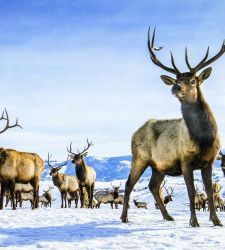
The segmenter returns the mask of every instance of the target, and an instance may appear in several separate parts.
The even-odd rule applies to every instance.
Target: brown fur
[[[34,189],[33,196],[34,201],[32,208],[38,207],[38,202],[39,184],[42,173],[44,169],[44,164],[42,159],[35,153],[31,153],[21,152],[11,149],[6,149],[0,148],[0,172],[1,192],[0,209],[3,209],[3,201],[5,189],[8,188],[10,189],[10,192],[13,203],[13,209],[16,209],[14,198],[15,183],[30,183]]]
[[[196,67],[192,68],[188,61],[187,51],[186,54],[186,62],[190,72],[181,73],[176,66],[172,54],[171,55],[172,69],[162,64],[157,58],[154,52],[154,39],[150,40],[150,32],[149,30],[148,45],[151,59],[153,63],[167,71],[176,75],[176,79],[165,75],[160,76],[164,83],[172,86],[172,93],[179,101],[181,105],[182,119],[161,120],[151,119],[135,132],[132,138],[132,161],[130,174],[126,183],[124,204],[121,219],[123,223],[128,221],[127,212],[130,194],[135,184],[148,166],[152,166],[152,176],[149,184],[149,188],[153,195],[165,220],[174,220],[168,213],[159,195],[159,189],[165,175],[177,176],[183,174],[187,188],[190,202],[191,217],[190,220],[190,225],[194,227],[199,226],[196,215],[194,202],[195,192],[193,173],[194,170],[201,169],[203,181],[206,189],[210,211],[210,218],[214,225],[222,225],[216,214],[213,200],[212,179],[212,165],[220,148],[220,141],[216,122],[209,106],[206,102],[200,89],[200,85],[210,76],[212,68],[207,68],[201,72],[199,76],[196,75],[197,71],[207,66],[212,62],[219,58],[225,51],[224,43],[219,53],[210,60],[206,61],[208,52],[205,57]],[[156,35],[154,29],[153,37]]]

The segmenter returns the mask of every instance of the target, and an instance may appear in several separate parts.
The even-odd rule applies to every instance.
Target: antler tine
[[[209,51],[209,45],[206,52],[206,53],[204,57],[196,67],[192,68],[192,72],[196,72],[202,68],[206,66],[202,66],[205,64],[204,63],[208,57]]]
[[[154,28],[152,40],[151,42],[150,35],[150,28],[149,26],[148,33],[148,48],[150,53],[150,57],[154,64],[158,66],[167,71],[176,75],[180,73],[179,70],[177,72],[177,67],[174,67],[174,69],[171,68],[166,66],[159,61],[156,56],[154,52],[152,51],[154,50],[161,50],[162,48],[163,47],[159,47],[159,49],[155,48],[157,49],[154,48],[154,44],[155,34],[156,27]],[[173,67],[175,65],[174,63]]]
[[[70,146],[69,150],[67,146],[67,149],[68,153],[74,155],[75,157],[76,154],[72,152],[72,142],[71,141]]]
[[[178,74],[180,74],[180,72],[178,68],[177,68],[175,64],[174,59],[172,52],[170,52],[171,54],[171,62],[173,66],[177,73]]]
[[[52,157],[52,153],[51,156],[48,151],[48,157],[47,161],[48,165],[52,168],[54,168],[50,163],[50,158]]]
[[[225,39],[222,44],[222,46],[220,50],[217,54],[207,61],[200,65],[199,66],[197,70],[197,71],[207,66],[218,59],[221,55],[222,56],[225,51]]]
[[[188,67],[191,72],[193,71],[193,69],[190,64],[188,58],[188,51],[186,46],[185,51],[185,60]]]
[[[84,146],[84,150],[80,153],[78,154],[83,155],[86,151],[87,153],[87,149],[88,150],[90,146],[94,145],[91,140],[91,142],[88,141],[88,137],[87,139],[87,144],[88,144],[86,148]]]
[[[9,116],[7,111],[5,107],[5,110],[4,110],[0,119],[1,120],[6,120],[6,125],[4,129],[0,131],[0,134],[6,131],[7,129],[15,127],[20,127],[22,130],[22,126],[18,124],[18,118],[16,119],[16,123],[13,125],[9,125]],[[6,117],[4,117],[4,115],[5,113]]]

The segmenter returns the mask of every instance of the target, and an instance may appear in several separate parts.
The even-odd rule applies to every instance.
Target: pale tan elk
[[[70,144],[70,148],[66,150],[70,153],[69,154],[73,164],[75,165],[76,175],[78,179],[80,189],[81,191],[84,186],[86,189],[88,194],[89,204],[89,208],[93,208],[93,194],[96,178],[96,174],[95,170],[91,167],[87,165],[84,159],[87,156],[89,147],[93,145],[93,143],[88,141],[88,138],[87,140],[87,146],[81,153],[79,152],[76,154],[72,152],[72,143]],[[81,207],[83,207],[83,192],[80,192]]]
[[[33,204],[32,209],[38,208],[39,185],[41,176],[44,169],[44,164],[42,159],[35,153],[31,153],[21,152],[11,149],[6,149],[0,148],[0,174],[1,190],[0,209],[3,209],[3,201],[4,195],[6,188],[9,188],[12,202],[13,202],[13,209],[16,209],[15,201],[14,197],[15,187],[15,183],[30,183],[33,188],[33,200],[34,200]]]
[[[66,209],[67,207],[67,193],[70,192],[75,192],[79,191],[79,187],[77,178],[76,176],[72,176],[61,173],[59,173],[59,171],[63,166],[67,165],[67,161],[59,166],[55,166],[57,167],[51,165],[50,160],[51,157],[48,153],[48,158],[47,162],[49,166],[51,169],[50,174],[52,177],[53,184],[57,187],[61,194],[61,208],[65,207]]]
[[[134,186],[147,167],[151,165],[152,173],[149,188],[158,204],[164,219],[170,221],[175,220],[169,214],[159,196],[159,189],[165,175],[176,176],[183,175],[187,188],[190,204],[191,217],[190,218],[190,224],[193,228],[199,226],[196,215],[194,198],[195,194],[193,171],[200,168],[207,195],[210,212],[210,218],[215,226],[223,226],[217,216],[213,200],[212,177],[212,165],[217,155],[220,148],[220,142],[217,125],[214,116],[201,91],[200,86],[211,74],[212,68],[207,68],[200,73],[200,75],[196,75],[198,71],[204,68],[219,58],[225,51],[225,43],[223,43],[219,52],[214,56],[207,60],[209,51],[209,48],[204,58],[194,67],[189,64],[187,48],[185,54],[185,58],[189,71],[184,73],[180,72],[176,66],[171,52],[171,59],[172,67],[165,66],[156,56],[154,49],[155,29],[151,41],[150,36],[150,29],[148,35],[148,46],[152,62],[163,69],[175,75],[176,79],[162,74],[161,78],[165,84],[172,86],[172,94],[177,97],[180,103],[183,118],[177,119],[168,119],[162,120],[152,119],[148,121],[133,134],[132,141],[132,161],[130,174],[126,183],[124,204],[121,218],[122,222],[128,222],[128,206],[130,194]]]

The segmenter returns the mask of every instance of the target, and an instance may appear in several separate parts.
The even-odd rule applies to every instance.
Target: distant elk
[[[16,203],[16,207],[18,202],[19,204],[20,202],[20,207],[22,207],[22,202],[21,193],[28,193],[33,192],[33,186],[29,183],[25,184],[21,183],[16,183],[15,186],[15,194],[17,202]]]
[[[205,193],[204,192],[200,192],[196,184],[195,195],[195,209],[199,211],[202,209],[204,210],[202,211],[206,211],[206,207],[207,197]]]
[[[96,208],[100,208],[101,203],[106,204],[110,204],[112,209],[113,209],[113,205],[115,201],[119,198],[119,189],[121,185],[121,182],[119,186],[113,186],[112,183],[111,183],[113,190],[105,193],[99,193],[95,194],[95,198],[97,201]],[[117,204],[119,204],[118,202]]]
[[[0,205],[0,209],[3,209],[3,203],[5,190],[9,188],[12,202],[12,208],[16,209],[15,201],[14,197],[15,193],[15,183],[30,183],[33,188],[33,200],[34,200],[32,208],[34,209],[38,207],[39,182],[40,182],[41,175],[44,169],[44,165],[43,161],[37,154],[33,153],[19,152],[12,149],[8,149],[0,148],[0,172],[1,192]],[[18,123],[18,118],[14,125],[9,125],[9,118],[6,108],[0,119],[6,121],[6,125],[4,129],[0,131],[0,134],[4,132],[9,128],[18,127],[22,128]]]
[[[71,159],[73,164],[75,165],[76,175],[77,176],[80,190],[82,190],[84,186],[87,190],[89,203],[88,207],[93,209],[93,195],[96,178],[96,174],[95,170],[91,167],[87,165],[84,159],[87,156],[89,147],[93,145],[93,143],[88,141],[88,138],[87,140],[87,147],[81,152],[77,151],[79,152],[76,154],[72,151],[72,143],[70,144],[70,148],[68,149],[67,150]],[[81,208],[84,206],[83,192],[80,192]]]
[[[160,186],[159,193],[161,201],[162,201],[165,206],[165,208],[167,204],[172,201],[172,197],[174,193],[174,189],[171,187],[167,188],[165,185],[166,181],[165,181],[164,180],[163,185]],[[155,205],[156,209],[159,209],[159,207],[156,202]],[[166,196],[164,196],[163,190],[164,188],[166,192]]]
[[[48,201],[45,203],[46,207],[49,206],[51,207],[52,203],[52,199],[53,201],[52,197],[51,190],[55,188],[53,186],[49,186],[47,190],[43,190],[44,193],[41,195]]]
[[[118,209],[118,205],[123,205],[124,203],[124,194],[123,196],[122,194],[117,196],[119,197],[114,200],[115,208]]]
[[[50,159],[51,157],[48,153],[48,158],[47,162],[51,170],[50,169],[50,174],[52,177],[53,184],[57,187],[61,194],[61,208],[67,208],[67,193],[80,191],[79,190],[79,187],[77,177],[64,174],[59,172],[63,166],[67,165],[67,161],[59,166],[52,166],[50,162]]]
[[[136,207],[139,208],[143,208],[147,209],[147,202],[138,202],[135,198],[133,201]]]
[[[148,121],[133,134],[132,141],[132,160],[130,174],[126,183],[125,192],[124,204],[121,218],[122,222],[128,222],[128,205],[130,195],[134,186],[147,167],[151,165],[152,173],[149,188],[158,204],[164,219],[170,221],[175,220],[169,214],[159,196],[159,189],[165,175],[176,176],[183,175],[187,188],[190,204],[191,217],[190,218],[190,225],[197,228],[199,225],[196,215],[195,206],[195,189],[194,184],[193,171],[197,169],[201,170],[202,177],[206,190],[210,212],[210,218],[215,226],[223,226],[217,216],[213,200],[212,179],[212,166],[220,148],[220,140],[217,125],[214,116],[201,91],[200,86],[211,74],[212,68],[207,68],[200,73],[200,75],[196,75],[198,71],[204,68],[219,58],[225,51],[225,44],[224,42],[218,54],[207,60],[209,52],[209,47],[204,58],[194,68],[189,64],[187,48],[185,54],[185,58],[189,71],[184,73],[180,72],[175,63],[171,52],[171,59],[172,67],[165,66],[156,56],[155,51],[162,49],[155,47],[154,43],[155,37],[155,28],[154,30],[152,40],[150,38],[150,28],[148,34],[148,47],[152,62],[161,68],[175,75],[176,79],[162,74],[161,78],[166,85],[172,86],[172,94],[180,100],[182,114],[183,118],[162,120],[152,119]]]
[[[223,173],[225,177],[225,154],[222,153],[222,151],[220,151],[218,156],[217,159],[217,160],[221,160],[221,168],[223,172]]]

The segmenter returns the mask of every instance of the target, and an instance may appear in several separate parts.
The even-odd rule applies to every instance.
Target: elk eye
[[[191,85],[194,85],[196,83],[195,79],[194,79],[190,81]]]

